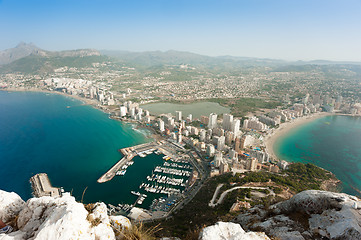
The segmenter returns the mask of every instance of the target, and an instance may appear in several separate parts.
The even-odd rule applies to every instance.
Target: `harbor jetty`
[[[49,196],[53,197],[57,197],[62,195],[62,190],[61,188],[53,187],[51,184],[47,174],[45,173],[39,173],[30,178],[31,186],[32,184],[33,193],[35,197]]]
[[[118,171],[122,169],[122,167],[126,165],[130,161],[137,155],[143,157],[147,154],[151,153],[156,150],[159,150],[163,143],[163,141],[156,141],[158,142],[154,142],[146,143],[134,146],[121,149],[118,150],[123,154],[123,158],[121,159],[115,164],[103,175],[96,181],[99,183],[103,183],[109,181],[115,176],[116,176]]]

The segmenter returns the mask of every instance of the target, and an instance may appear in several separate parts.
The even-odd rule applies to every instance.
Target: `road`
[[[209,203],[209,206],[213,207],[217,206],[217,205],[222,203],[227,194],[232,191],[239,189],[248,189],[246,188],[253,189],[266,189],[270,191],[269,195],[275,196],[275,194],[272,189],[271,189],[267,187],[246,187],[240,186],[234,187],[223,192],[217,202],[215,204],[214,201],[215,199],[218,194],[219,189],[223,186],[223,184],[219,184],[216,189],[212,199]]]

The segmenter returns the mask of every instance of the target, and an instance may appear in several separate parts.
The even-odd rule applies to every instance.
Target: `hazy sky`
[[[168,0],[22,0],[0,0],[0,50],[15,47],[20,41],[31,42],[46,50],[61,50],[87,48],[137,51],[164,50],[179,50],[214,56],[223,55],[274,58],[292,60],[308,60],[317,59],[361,61],[361,0]]]

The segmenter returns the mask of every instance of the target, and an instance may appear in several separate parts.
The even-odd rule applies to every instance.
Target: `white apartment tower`
[[[202,129],[201,129],[199,133],[199,140],[202,142],[204,142],[206,138],[206,130]]]
[[[223,124],[223,129],[226,130],[230,131],[231,129],[231,128],[233,121],[233,115],[229,114],[225,114],[223,115],[223,119],[222,126]]]
[[[208,144],[206,148],[206,152],[207,156],[212,157],[213,157],[215,153],[215,149],[213,145],[212,144]]]
[[[123,117],[127,114],[127,107],[125,106],[121,106],[120,109],[120,116]]]
[[[232,120],[234,121],[232,122],[230,131],[232,131],[235,135],[236,136],[238,135],[240,127],[240,120],[238,119],[234,119],[236,120]]]
[[[159,125],[159,129],[162,133],[165,129],[165,125],[163,120],[162,122],[161,118],[158,123]]]
[[[189,114],[187,118],[188,121],[191,122],[192,122],[193,118],[192,120],[192,114]]]
[[[217,150],[222,151],[224,149],[225,145],[225,138],[226,137],[222,136],[218,138],[217,143]]]
[[[176,111],[176,121],[181,121],[182,119],[182,112],[180,111]]]
[[[208,127],[210,129],[216,128],[217,126],[217,114],[213,113],[212,112],[209,116]]]

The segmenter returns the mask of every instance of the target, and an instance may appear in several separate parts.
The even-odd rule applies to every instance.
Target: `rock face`
[[[208,227],[204,228],[200,234],[199,239],[202,240],[271,240],[264,234],[266,233],[252,232],[245,232],[239,224],[227,222],[217,222],[216,224]]]
[[[0,240],[6,240],[35,239],[62,239],[66,240],[71,239],[95,239],[99,240],[108,239],[115,239],[120,231],[125,227],[130,227],[130,223],[127,218],[120,216],[108,216],[105,203],[98,203],[91,205],[90,209],[85,209],[84,205],[75,201],[75,198],[67,194],[58,198],[46,197],[36,198],[32,198],[25,202],[15,193],[10,193],[0,190],[0,218],[5,222],[13,226],[15,231],[9,234],[0,234]]]
[[[351,239],[361,239],[361,203],[359,199],[353,196],[341,193],[334,193],[325,191],[309,190],[297,194],[289,200],[272,205],[267,211],[259,207],[255,207],[248,212],[237,217],[237,221],[246,229],[264,231],[269,236],[284,240],[289,239]]]

